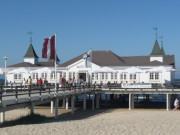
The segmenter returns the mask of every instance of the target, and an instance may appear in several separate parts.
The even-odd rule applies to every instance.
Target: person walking
[[[26,82],[25,77],[22,82],[23,89],[25,90],[26,84]]]
[[[179,101],[177,97],[174,102],[175,109],[174,107],[173,111],[176,111],[177,110],[179,106]]]
[[[32,84],[32,80],[30,75],[27,81],[28,85],[29,90]]]

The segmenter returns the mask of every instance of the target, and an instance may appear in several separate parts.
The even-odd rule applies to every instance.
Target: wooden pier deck
[[[18,86],[14,87],[4,88],[1,87],[0,96],[0,107],[1,119],[1,123],[5,121],[5,112],[7,111],[16,109],[21,108],[29,107],[31,113],[34,113],[34,105],[38,105],[51,102],[51,113],[53,113],[54,111],[54,105],[55,103],[55,116],[56,120],[58,118],[58,114],[59,100],[63,100],[63,104],[68,108],[68,102],[70,98],[71,100],[72,115],[74,112],[74,97],[78,95],[83,95],[83,108],[85,111],[86,107],[86,97],[89,92],[92,96],[92,109],[94,109],[95,107],[94,103],[96,100],[96,108],[98,108],[99,108],[99,96],[101,93],[106,94],[128,94],[129,96],[129,110],[133,109],[134,107],[134,94],[166,94],[166,110],[170,110],[170,99],[172,94],[180,94],[180,88],[122,88],[119,86],[102,86],[104,87],[90,85],[92,86],[77,87],[72,89],[71,87],[58,88],[55,91],[55,87],[51,86],[44,88],[37,86],[39,87],[33,87],[29,89],[22,89],[22,87]]]

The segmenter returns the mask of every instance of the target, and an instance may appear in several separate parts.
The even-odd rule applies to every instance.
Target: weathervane
[[[157,41],[157,29],[159,28],[155,27],[152,29],[155,30],[156,39]]]
[[[28,32],[26,33],[30,35],[30,44],[32,44],[32,32]]]
[[[163,36],[158,37],[161,39],[161,47],[163,47]]]

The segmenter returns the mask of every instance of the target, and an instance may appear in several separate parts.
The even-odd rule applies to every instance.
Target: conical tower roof
[[[60,60],[57,55],[56,53],[56,61],[59,62]],[[54,59],[50,59],[47,61],[54,61]]]
[[[157,40],[156,40],[152,51],[151,55],[162,55],[162,53]]]
[[[25,58],[39,58],[36,53],[34,49],[32,44],[31,43],[24,57]]]
[[[163,47],[161,47],[161,54],[164,55],[165,55],[165,52]]]

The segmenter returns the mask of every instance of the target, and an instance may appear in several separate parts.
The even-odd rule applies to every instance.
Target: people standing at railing
[[[27,81],[28,85],[28,88],[29,90],[32,84],[32,80],[30,75]]]
[[[61,88],[63,84],[63,78],[62,76],[59,80],[59,87]]]
[[[26,84],[26,82],[25,77],[22,82],[23,89],[25,90]]]
[[[48,82],[45,77],[43,84],[44,82],[44,88],[46,88]]]
[[[173,111],[176,111],[177,110],[179,106],[179,101],[177,97],[174,102],[175,109],[174,107]]]
[[[42,88],[42,80],[41,77],[38,81],[40,88]]]

